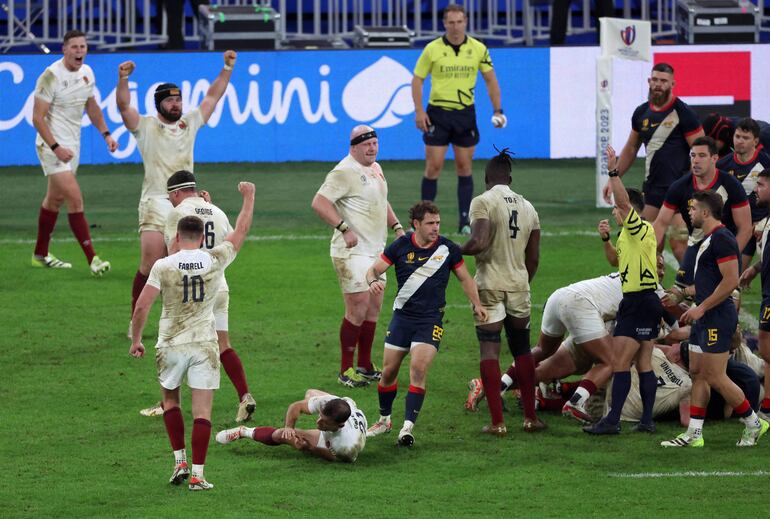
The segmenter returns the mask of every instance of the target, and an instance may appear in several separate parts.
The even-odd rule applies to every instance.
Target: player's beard
[[[173,123],[174,122],[178,121],[181,117],[182,116],[181,109],[179,112],[175,113],[171,113],[167,111],[162,107],[160,107],[159,112],[164,118]]]
[[[649,102],[658,107],[665,105],[670,100],[671,94],[671,90],[655,91],[650,87],[648,94],[648,98]]]

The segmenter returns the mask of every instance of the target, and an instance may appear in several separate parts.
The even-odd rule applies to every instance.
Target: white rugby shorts
[[[162,347],[156,349],[156,366],[160,385],[165,389],[172,390],[181,386],[182,382],[186,377],[188,387],[195,389],[207,389],[211,390],[218,389],[220,384],[220,373],[219,348],[217,342],[213,341]]]
[[[138,207],[139,221],[139,232],[154,231],[164,233],[168,217],[173,207],[168,198],[154,197],[141,199]]]
[[[346,258],[332,257],[333,264],[341,289],[343,293],[356,293],[368,291],[369,286],[366,280],[366,273],[376,260],[377,256],[357,255],[353,254]],[[385,281],[386,277],[384,273],[379,277]]]
[[[562,337],[568,333],[573,339],[575,343],[580,344],[604,337],[608,333],[601,315],[597,308],[586,298],[574,291],[566,288],[556,290],[548,299],[544,309],[541,325],[541,332],[551,337]]]
[[[76,173],[79,163],[79,155],[80,151],[79,146],[61,145],[73,151],[74,157],[68,162],[62,162],[58,159],[53,151],[44,143],[36,146],[36,151],[45,176],[66,172]]]

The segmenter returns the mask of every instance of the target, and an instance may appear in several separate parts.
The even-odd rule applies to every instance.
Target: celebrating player
[[[398,436],[398,444],[409,447],[414,443],[413,428],[425,397],[427,371],[436,355],[444,332],[442,319],[445,305],[445,294],[451,270],[457,276],[464,292],[473,305],[473,311],[479,323],[486,322],[488,316],[479,299],[476,284],[468,272],[458,246],[439,234],[440,222],[439,208],[431,202],[424,201],[410,208],[410,222],[414,231],[398,238],[386,248],[380,257],[368,270],[366,279],[372,293],[379,296],[384,290],[385,284],[380,277],[391,265],[395,265],[398,288],[393,307],[393,316],[387,331],[384,348],[382,377],[378,385],[380,418],[367,432],[367,436],[376,436],[391,431],[392,405],[397,393],[397,378],[400,366],[407,354],[411,354],[409,390],[405,402],[405,420]]]
[[[263,427],[248,428],[244,426],[220,431],[216,436],[216,441],[221,444],[227,444],[242,438],[249,438],[269,446],[285,444],[330,461],[355,462],[358,456],[365,446],[367,423],[364,413],[358,409],[354,401],[348,397],[342,398],[314,389],[310,389],[304,394],[306,399],[292,403],[287,410],[283,428]],[[316,422],[317,429],[308,430],[296,429],[295,424],[301,414],[315,414],[319,416]]]
[[[165,240],[169,253],[176,253],[174,240],[178,221],[185,216],[198,216],[204,223],[204,248],[210,250],[222,244],[229,233],[233,230],[225,213],[220,209],[205,199],[203,195],[196,190],[196,180],[194,174],[188,171],[182,170],[173,174],[167,181],[169,199],[174,208],[169,215],[165,230]],[[236,390],[240,399],[235,422],[241,422],[249,420],[256,407],[256,403],[249,390],[243,366],[237,352],[231,347],[228,330],[229,292],[226,280],[221,286],[214,308],[215,325],[219,349],[220,362]],[[160,402],[156,406],[140,411],[144,416],[158,416],[164,413]]]
[[[655,291],[658,287],[657,257],[656,253],[657,245],[652,224],[642,219],[635,208],[644,202],[631,203],[629,193],[623,185],[616,167],[617,160],[612,146],[607,146],[607,154],[610,182],[615,202],[613,214],[618,224],[623,226],[616,245],[623,295],[617,314],[613,340],[614,353],[612,361],[613,369],[612,404],[609,413],[593,425],[584,427],[584,431],[593,434],[618,434],[620,430],[620,415],[631,385],[630,366],[635,361],[639,375],[639,383],[644,411],[636,430],[651,432],[655,430],[652,414],[656,389],[656,378],[651,368],[652,340],[658,336],[661,319],[666,313]],[[641,197],[641,193],[635,190],[636,196]]]
[[[116,101],[126,128],[135,136],[144,164],[144,177],[139,207],[139,227],[141,250],[140,266],[134,278],[132,292],[132,312],[152,266],[156,261],[166,255],[166,246],[163,235],[168,215],[172,208],[166,192],[166,182],[173,173],[180,170],[193,171],[193,149],[197,132],[209,119],[215,107],[227,88],[236,58],[236,52],[229,50],[224,53],[224,67],[212,84],[198,107],[183,115],[181,89],[172,83],[163,83],[157,86],[154,95],[157,117],[140,116],[136,109],[131,106],[128,79],[136,67],[133,61],[122,62],[118,67],[119,79],[116,91]]]
[[[671,184],[688,172],[690,166],[689,152],[696,139],[705,135],[695,112],[685,103],[672,94],[675,85],[673,68],[667,63],[658,63],[653,68],[648,83],[649,87],[648,102],[638,105],[632,117],[632,128],[627,141],[620,154],[617,165],[620,178],[630,169],[642,144],[646,148],[645,178],[642,188],[645,200],[645,208],[641,215],[644,219],[651,222],[655,220],[663,204],[665,196]],[[685,248],[683,232],[684,226],[678,218],[675,224],[678,233],[670,239],[673,252],[680,262],[683,257]],[[610,183],[603,188],[605,198],[609,203]]]
[[[202,249],[205,239],[204,222],[196,216],[186,216],[179,220],[173,246],[179,251],[156,262],[151,269],[149,279],[138,299],[132,321],[132,344],[129,353],[135,357],[142,357],[145,351],[141,336],[149,311],[158,295],[162,293],[163,308],[160,321],[158,341],[156,345],[156,364],[163,397],[164,420],[176,463],[169,483],[179,484],[190,475],[189,490],[208,490],[214,487],[204,477],[204,467],[211,429],[211,412],[214,390],[218,389],[220,377],[217,338],[215,327],[214,308],[224,281],[224,270],[234,259],[245,239],[252,222],[255,186],[248,182],[241,182],[238,187],[244,199],[234,231],[228,234],[222,244],[210,250]],[[192,410],[194,421],[192,435],[192,474],[187,464],[184,434],[184,420],[180,407],[180,387],[185,377],[191,390]]]
[[[330,253],[344,299],[345,313],[340,329],[341,364],[338,379],[340,384],[350,387],[367,386],[370,381],[378,380],[381,374],[371,361],[371,352],[377,321],[382,305],[382,293],[374,294],[369,292],[365,279],[366,270],[383,250],[387,236],[387,225],[395,231],[396,237],[403,235],[404,231],[387,200],[387,183],[380,166],[376,161],[379,141],[376,132],[369,126],[362,125],[354,127],[350,136],[350,152],[328,175],[312,201],[312,208],[324,222],[335,228],[331,242]],[[358,368],[353,368],[356,345],[358,345]]]
[[[694,203],[689,208],[690,219],[694,227],[703,230],[704,239],[699,243],[695,269],[694,286],[687,286],[684,291],[694,291],[696,305],[682,315],[682,321],[693,324],[693,334],[698,340],[690,343],[690,363],[693,382],[691,398],[690,421],[687,431],[670,440],[660,442],[663,447],[702,447],[704,443],[702,431],[711,388],[718,391],[746,426],[737,446],[753,446],[769,427],[768,422],[758,417],[741,389],[727,377],[726,371],[731,341],[738,322],[737,310],[730,295],[737,286],[739,279],[739,259],[740,249],[734,236],[720,221],[723,205],[722,197],[714,191],[708,190],[693,194]]]
[[[470,234],[468,212],[473,194],[472,161],[475,148],[479,141],[479,132],[476,122],[474,99],[478,71],[482,73],[494,112],[491,123],[497,128],[506,127],[507,121],[502,109],[500,89],[487,48],[482,42],[466,35],[467,19],[464,7],[451,3],[445,8],[443,18],[446,34],[427,44],[416,64],[412,81],[412,96],[415,108],[415,120],[417,128],[423,132],[426,160],[425,171],[421,190],[422,200],[435,201],[438,179],[443,167],[448,146],[452,143],[455,159],[455,165],[458,178],[457,190],[460,232]],[[431,89],[427,110],[423,110],[423,83],[430,73]]]
[[[56,223],[61,205],[67,203],[69,225],[84,253],[94,276],[100,276],[110,270],[110,263],[101,259],[95,253],[84,211],[83,198],[76,177],[80,154],[81,122],[84,108],[91,121],[104,138],[109,152],[115,151],[117,144],[112,137],[104,121],[102,111],[94,97],[95,77],[91,68],[84,63],[88,48],[85,33],[74,30],[66,33],[63,39],[63,58],[46,68],[37,81],[35,88],[32,121],[37,132],[36,149],[47,183],[47,190],[39,212],[37,240],[32,261],[33,267],[60,268],[71,268],[71,263],[62,261],[49,252],[50,239]]]
[[[480,373],[484,387],[497,388],[500,378],[499,362],[501,331],[505,327],[509,348],[514,358],[517,377],[520,382],[521,394],[525,417],[524,428],[527,432],[545,429],[545,424],[537,418],[535,411],[535,365],[530,347],[530,314],[531,308],[530,283],[536,273],[539,261],[540,226],[538,214],[530,202],[510,189],[511,177],[511,156],[504,150],[487,163],[485,170],[486,192],[472,200],[470,208],[471,237],[462,248],[463,254],[475,255],[477,269],[475,277],[480,299],[489,317],[488,322],[477,320],[476,332],[480,347]],[[487,398],[492,423],[483,428],[481,432],[505,437],[507,429],[503,419],[502,400],[498,391],[490,391]]]

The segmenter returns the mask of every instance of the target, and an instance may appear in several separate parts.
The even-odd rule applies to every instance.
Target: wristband
[[[618,177],[619,175],[619,173],[617,169],[612,169],[614,170],[608,171],[608,176],[611,177]]]
[[[57,143],[59,142],[54,142],[50,147],[51,151],[56,151],[54,150],[61,146]]]
[[[607,237],[602,236],[601,239],[604,242],[608,242],[610,239],[610,235],[605,236]]]
[[[224,70],[227,71],[231,71],[233,70],[233,66],[226,64],[223,67]]]
[[[401,222],[397,222],[391,226],[391,227],[394,232],[400,231],[398,230],[403,230],[403,226],[399,223]]]
[[[334,227],[341,233],[342,233],[346,232],[349,228],[348,224],[343,220],[341,220],[339,224]]]
[[[379,278],[374,278],[374,279],[368,282],[368,286],[370,286],[375,282],[379,281]]]
[[[105,130],[107,131],[102,132],[103,137],[107,137],[111,135],[111,132],[109,130]]]
[[[502,108],[501,108],[497,110],[494,110],[493,112],[494,114],[498,113],[500,114],[504,114],[504,112]]]

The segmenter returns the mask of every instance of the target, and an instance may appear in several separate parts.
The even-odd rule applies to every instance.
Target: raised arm
[[[239,251],[247,235],[252,223],[255,192],[255,187],[253,183],[249,182],[239,182],[238,189],[243,196],[243,201],[241,210],[237,218],[234,230],[226,236],[225,240],[231,242],[236,251]]]
[[[86,111],[89,118],[92,123],[97,129],[104,139],[109,151],[112,152],[117,149],[117,143],[111,136],[108,128],[104,120],[103,113],[101,108],[96,101],[94,97],[89,97],[86,103]]]
[[[223,56],[224,65],[218,76],[209,88],[204,98],[201,102],[199,107],[204,124],[208,121],[216,105],[224,94],[229,83],[237,56],[236,52],[232,50],[226,50]]]
[[[140,116],[136,109],[130,105],[130,93],[128,84],[129,78],[136,66],[133,61],[127,61],[120,64],[118,68],[119,76],[116,92],[116,102],[126,129],[133,131],[138,127],[140,120]]]
[[[616,250],[611,241],[609,220],[600,220],[597,229],[602,240],[605,256],[609,264],[614,267],[618,267],[618,259]]]
[[[608,164],[608,170],[617,169],[620,178],[630,169],[630,168],[634,161],[642,143],[638,133],[632,129],[626,143],[622,149],[615,168],[610,168]],[[606,202],[610,204],[611,187],[609,183],[603,188],[603,195]]]
[[[614,148],[608,144],[606,151],[608,161],[607,166],[609,173],[609,183],[614,199],[615,207],[619,210],[624,222],[631,209],[629,197],[625,187],[622,182],[617,166],[617,159]]]

